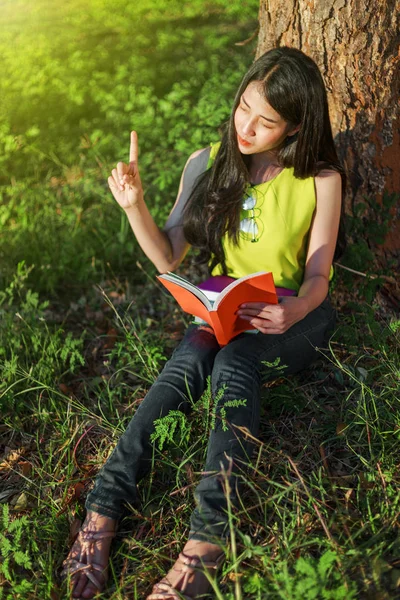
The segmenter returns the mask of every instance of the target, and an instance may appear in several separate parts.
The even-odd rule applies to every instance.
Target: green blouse
[[[294,176],[292,168],[285,168],[272,180],[256,185],[249,185],[241,210],[240,243],[236,247],[229,239],[226,233],[223,239],[223,244],[229,277],[239,278],[250,273],[264,270],[272,272],[276,286],[298,291],[303,281],[310,229],[316,205],[316,197],[314,177],[299,179]],[[209,167],[213,162],[221,143],[211,145]],[[212,271],[212,275],[220,275],[223,271],[218,264]]]

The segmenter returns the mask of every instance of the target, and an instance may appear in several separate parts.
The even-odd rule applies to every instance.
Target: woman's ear
[[[299,125],[295,127],[292,130],[291,128],[287,134],[287,136],[292,136],[296,134],[300,129],[301,125],[299,123]]]

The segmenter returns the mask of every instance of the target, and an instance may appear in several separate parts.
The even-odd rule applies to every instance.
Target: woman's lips
[[[242,138],[238,135],[238,140],[241,145],[244,146],[248,147],[252,145],[250,142],[248,142]]]

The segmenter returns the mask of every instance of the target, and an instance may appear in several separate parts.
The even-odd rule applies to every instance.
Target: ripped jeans
[[[251,459],[254,443],[245,432],[246,428],[253,437],[257,437],[260,417],[260,389],[263,382],[276,377],[276,369],[265,367],[265,362],[272,363],[278,359],[285,369],[281,374],[293,374],[308,366],[317,355],[316,347],[323,347],[334,327],[336,314],[328,299],[283,334],[242,333],[222,349],[211,332],[197,325],[190,325],[183,339],[138,408],[112,454],[97,476],[94,487],[87,499],[86,508],[115,519],[122,515],[124,504],[137,504],[137,484],[148,472],[152,466],[153,446],[149,439],[154,430],[154,421],[175,409],[189,414],[192,404],[188,398],[197,401],[205,390],[207,378],[211,376],[211,389],[213,397],[224,387],[223,402],[217,404],[215,424],[209,437],[204,473],[195,491],[196,507],[192,513],[189,538],[211,541],[226,537],[228,525],[226,491],[221,479],[221,466],[226,470],[232,465],[228,476],[232,508],[237,504],[238,496],[237,475]],[[246,402],[228,402],[233,400],[241,400]]]

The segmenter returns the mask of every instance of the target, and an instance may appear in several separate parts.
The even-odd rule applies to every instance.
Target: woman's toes
[[[100,591],[97,587],[93,585],[87,577],[82,575],[74,588],[72,593],[72,597],[81,599],[83,598],[89,600],[95,597]]]
[[[85,522],[78,534],[67,558],[64,562],[63,576],[68,577],[71,587],[69,597],[90,600],[103,590],[107,580],[107,569],[109,558],[111,541],[115,534],[116,521],[93,512],[88,512]]]
[[[75,586],[73,588],[72,597],[75,598],[81,598],[83,590],[84,590],[88,583],[88,578],[84,575],[81,574],[77,579]]]
[[[90,599],[94,598],[95,594],[100,592],[96,587],[89,583],[82,593],[81,596],[81,597],[86,599]]]

